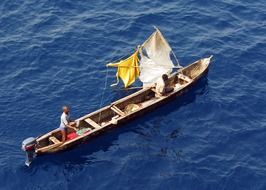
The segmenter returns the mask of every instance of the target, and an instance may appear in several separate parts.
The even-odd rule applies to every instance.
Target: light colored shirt
[[[160,94],[163,94],[164,92],[165,87],[165,83],[163,79],[162,78],[161,76],[157,81],[156,84],[156,92]]]
[[[67,128],[67,124],[68,125],[70,121],[70,117],[69,114],[67,114],[63,112],[61,116],[61,118],[60,127],[58,128],[63,129]]]

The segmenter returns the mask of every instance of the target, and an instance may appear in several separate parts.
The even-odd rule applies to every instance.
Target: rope
[[[107,88],[108,73],[108,66],[106,69],[105,83],[104,88],[101,95],[100,108],[101,108],[103,104],[103,100],[105,92],[105,91]],[[102,112],[102,110],[99,115],[98,122],[99,123],[101,118]]]

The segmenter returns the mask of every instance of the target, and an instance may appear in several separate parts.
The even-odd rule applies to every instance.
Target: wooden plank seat
[[[50,138],[49,136],[49,141],[53,142],[55,144],[61,143],[61,141],[59,141],[56,137],[52,136]]]
[[[110,108],[119,115],[121,116],[125,116],[126,114],[117,107],[114,105],[113,104]]]
[[[181,73],[179,73],[178,75],[178,79],[179,78],[187,82],[191,82],[192,80],[192,79],[185,75]]]
[[[153,91],[156,95],[157,93],[155,88],[151,88],[152,92]]]
[[[85,121],[93,127],[97,129],[100,128],[102,127],[99,125],[91,119],[90,118],[86,118]]]

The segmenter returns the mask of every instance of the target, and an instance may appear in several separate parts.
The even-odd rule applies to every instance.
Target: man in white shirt
[[[69,108],[67,106],[63,106],[62,108],[63,112],[61,116],[60,122],[60,126],[59,129],[61,130],[62,136],[62,142],[65,142],[66,140],[66,132],[67,128],[71,128],[75,130],[76,130],[75,125],[76,127],[76,122],[72,122],[70,119]]]

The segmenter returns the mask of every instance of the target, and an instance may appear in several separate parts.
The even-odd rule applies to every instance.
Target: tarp
[[[157,28],[156,31],[144,42],[140,51],[140,74],[139,79],[143,82],[143,86],[148,86],[155,83],[157,79],[163,75],[164,74],[168,74],[172,72],[172,67],[173,69],[174,65],[170,57],[170,54],[172,50],[168,43],[161,33]]]
[[[117,74],[116,72],[117,79],[117,83],[115,84],[118,84],[119,80],[119,78],[123,81],[125,88],[132,84],[136,79],[139,75],[140,71],[139,72],[138,61],[139,61],[138,56],[138,49],[136,52],[126,59],[124,60],[122,60],[116,63],[110,63],[106,66],[117,67]]]

